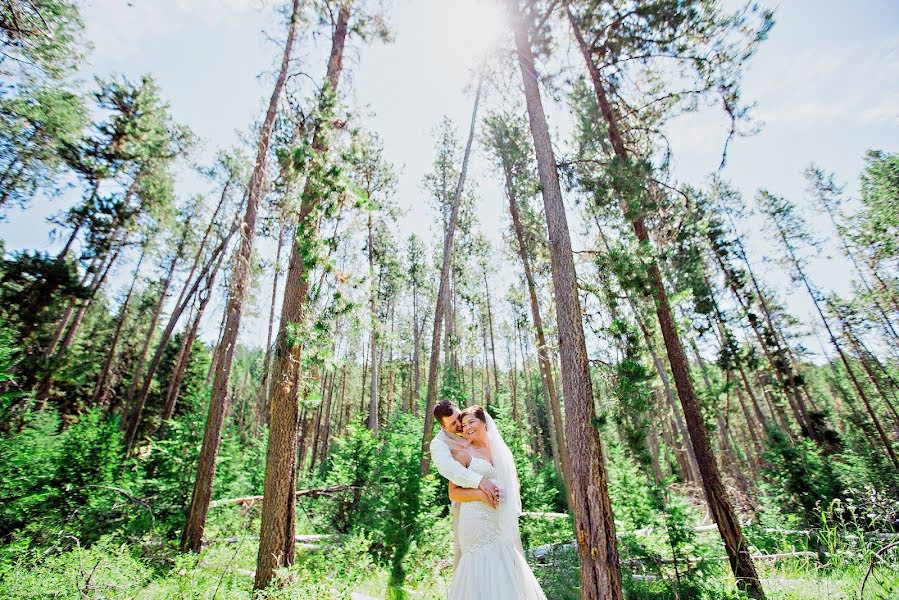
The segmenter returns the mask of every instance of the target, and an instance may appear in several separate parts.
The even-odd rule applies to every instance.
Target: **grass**
[[[28,539],[18,539],[0,551],[0,598],[246,599],[252,588],[257,549],[258,515],[233,511],[215,511],[206,535],[213,540],[200,554],[180,554],[174,542],[104,538],[87,549],[62,532],[55,546],[28,549]],[[257,597],[320,600],[346,600],[354,592],[375,598],[387,597],[388,569],[371,561],[366,538],[350,536],[336,544],[298,550],[297,564],[280,572],[272,588]],[[827,565],[810,556],[757,563],[768,597],[777,600],[818,600],[857,599],[874,551],[859,552],[858,543],[838,547],[831,536],[828,543],[829,557]],[[725,562],[710,557],[698,576],[683,580],[676,596],[672,590],[673,570],[661,571],[662,579],[636,580],[624,573],[628,600],[672,600],[740,598]],[[420,545],[413,545],[407,558],[409,573],[403,589],[408,600],[438,600],[446,597],[451,572],[444,566],[451,557],[451,533],[448,521],[443,520]],[[546,561],[532,566],[551,600],[575,600],[579,599],[577,552],[569,548],[551,553]],[[899,598],[899,551],[892,551],[869,577],[864,600]],[[795,539],[765,540],[782,551],[799,548]],[[717,552],[715,536],[708,536],[696,552]],[[297,529],[310,534],[312,523],[301,520]],[[558,532],[546,533],[547,541],[557,541]],[[532,546],[541,541],[535,533],[530,540]]]

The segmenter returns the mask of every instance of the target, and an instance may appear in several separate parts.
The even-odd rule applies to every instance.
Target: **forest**
[[[163,598],[446,599],[453,573],[453,522],[446,481],[432,463],[428,445],[441,428],[431,415],[440,400],[486,408],[512,451],[521,487],[520,529],[525,556],[548,599],[899,599],[899,153],[862,138],[858,172],[837,172],[810,153],[793,175],[802,194],[784,193],[757,168],[751,189],[731,181],[737,147],[766,132],[743,82],[778,25],[778,8],[744,0],[479,0],[491,12],[463,18],[496,20],[495,37],[466,72],[464,120],[450,118],[444,105],[427,106],[428,171],[406,173],[389,150],[391,135],[353,93],[364,58],[403,35],[392,23],[410,3],[373,0],[266,0],[272,14],[259,81],[266,91],[251,122],[220,124],[240,131],[240,144],[209,149],[154,74],[85,76],[93,52],[88,4],[80,0],[12,0],[0,3],[0,223],[29,243],[0,241],[0,598]],[[718,120],[714,160],[696,166],[700,179],[685,178],[669,124],[701,110]],[[884,21],[899,24],[894,8],[883,2]],[[503,211],[498,219],[483,210],[491,201]],[[426,218],[410,227],[409,210]],[[184,184],[187,171],[203,192]]]

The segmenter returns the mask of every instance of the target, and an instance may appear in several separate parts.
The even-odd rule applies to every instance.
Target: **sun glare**
[[[441,12],[445,18],[443,23],[446,39],[453,41],[448,51],[477,59],[481,58],[496,47],[508,31],[506,13],[501,0],[453,0],[445,3]]]

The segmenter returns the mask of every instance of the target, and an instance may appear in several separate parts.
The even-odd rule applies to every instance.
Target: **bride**
[[[512,454],[490,416],[479,406],[472,406],[463,411],[460,418],[463,426],[462,434],[470,443],[469,447],[452,451],[454,458],[463,465],[487,478],[495,480],[502,494],[497,507],[482,490],[459,487],[450,481],[450,500],[462,503],[458,524],[458,539],[463,553],[454,575],[449,594],[449,600],[547,600],[524,557],[519,531],[518,518],[521,512],[521,504],[518,477]]]

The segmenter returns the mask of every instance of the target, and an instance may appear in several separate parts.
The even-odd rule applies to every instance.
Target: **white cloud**
[[[896,104],[899,97],[899,34],[877,39],[861,39],[852,43],[830,44],[817,48],[809,48],[790,57],[780,59],[755,70],[745,88],[748,95],[759,100],[759,117],[770,126],[791,127],[829,126],[837,122],[865,125],[895,124],[897,116]]]
[[[195,31],[190,28],[200,24],[205,28],[239,27],[241,23],[249,14],[256,13],[271,5],[271,0],[135,0],[130,4],[117,0],[100,0],[85,7],[83,14],[86,24],[86,36],[96,48],[95,54],[105,57],[112,57],[124,64],[140,56],[144,45],[163,38],[184,35],[195,35]]]

